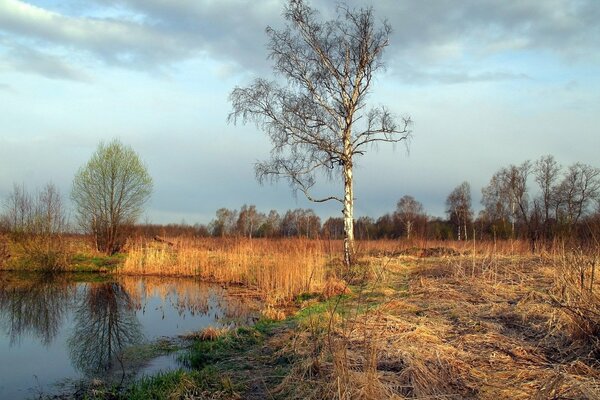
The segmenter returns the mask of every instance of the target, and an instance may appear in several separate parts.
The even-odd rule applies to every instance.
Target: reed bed
[[[328,258],[321,242],[306,240],[240,240],[218,239],[175,239],[162,243],[140,240],[127,244],[127,257],[122,267],[117,271],[121,274],[175,276],[191,276],[212,282],[240,284],[257,291],[270,303],[279,303],[287,301],[302,293],[312,292],[320,290],[326,278],[326,265]]]

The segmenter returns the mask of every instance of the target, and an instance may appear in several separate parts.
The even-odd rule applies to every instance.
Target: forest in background
[[[483,209],[476,215],[473,210],[470,185],[466,181],[456,187],[446,198],[446,218],[429,216],[421,202],[408,194],[400,198],[395,209],[379,217],[364,216],[354,220],[356,238],[360,240],[393,239],[400,238],[434,240],[483,240],[522,239],[530,241],[533,247],[542,241],[562,240],[597,241],[600,233],[600,169],[579,162],[564,168],[551,156],[545,156],[534,162],[526,161],[519,165],[512,165],[499,169],[491,178],[488,185],[481,189]],[[343,217],[330,217],[324,221],[311,209],[291,209],[281,213],[276,210],[263,212],[254,205],[243,205],[238,209],[219,208],[210,224],[188,224],[184,222],[163,225],[143,223],[128,227],[129,235],[146,237],[163,236],[273,238],[303,237],[307,238],[342,239],[344,234]],[[51,183],[36,193],[30,193],[24,184],[15,184],[12,193],[3,200],[3,210],[0,220],[0,232],[22,234],[76,233],[77,229],[68,220],[66,203],[56,187]]]

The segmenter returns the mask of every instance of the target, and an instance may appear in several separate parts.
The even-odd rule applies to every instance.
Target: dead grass
[[[351,293],[351,289],[349,288],[348,283],[343,280],[333,277],[329,277],[324,284],[321,293],[321,297],[325,300],[329,299],[332,297]]]
[[[380,259],[386,266],[387,272],[375,286],[368,287],[364,293],[356,293],[350,308],[367,312],[347,313],[345,318],[329,324],[325,332],[305,327],[297,332],[292,350],[298,358],[291,375],[283,384],[296,387],[287,396],[292,398],[375,399],[389,398],[454,399],[600,399],[599,302],[600,285],[594,277],[598,258],[596,253],[569,252],[534,256],[523,254],[508,255],[479,251],[458,256],[425,257],[403,256]],[[383,300],[369,303],[368,298],[383,295]]]
[[[180,336],[184,339],[189,340],[210,341],[214,341],[221,337],[229,332],[229,328],[217,328],[210,326],[203,329],[198,332],[195,332]]]
[[[171,239],[172,245],[164,243],[141,241],[130,243],[127,247],[127,258],[119,273],[137,275],[151,275],[194,276],[206,281],[241,284],[258,292],[271,304],[288,301],[300,294],[319,290],[324,282],[327,258],[321,242],[306,240],[274,240],[194,239]]]

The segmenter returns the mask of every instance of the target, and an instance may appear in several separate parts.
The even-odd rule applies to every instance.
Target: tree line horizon
[[[483,209],[476,215],[473,209],[470,184],[466,181],[454,188],[446,198],[445,218],[428,215],[422,203],[409,194],[402,196],[396,204],[396,209],[378,217],[363,216],[354,220],[355,236],[359,240],[394,239],[461,240],[527,239],[535,246],[537,242],[557,239],[600,240],[600,169],[583,163],[578,162],[563,168],[552,155],[546,155],[533,162],[529,161],[500,168],[491,178],[488,184],[481,189]],[[271,238],[292,237],[344,239],[344,222],[342,217],[329,217],[324,221],[311,209],[296,208],[280,213],[276,210],[261,212],[253,205],[245,204],[239,209],[218,208],[214,219],[209,224],[139,224],[136,230],[146,236],[162,235],[167,236],[185,235],[205,237],[224,237]]]
[[[558,238],[597,239],[600,222],[600,169],[579,162],[562,168],[552,155],[546,155],[534,162],[529,161],[500,168],[482,190],[482,209],[476,217],[473,210],[470,184],[465,181],[450,192],[446,199],[446,218],[428,215],[420,201],[407,193],[399,199],[394,210],[377,217],[363,216],[353,221],[357,240],[396,239],[402,238],[411,239],[444,240],[526,239],[533,242]],[[302,237],[340,240],[344,238],[344,222],[342,217],[329,217],[323,221],[311,208],[298,208],[280,212],[274,209],[263,213],[254,205],[243,204],[239,209],[219,208],[209,224],[170,223],[166,224],[128,223],[125,229],[129,235],[150,237],[161,236],[283,238]],[[31,228],[42,214],[57,216],[36,228],[43,233],[79,233],[74,224],[64,216],[64,203],[58,189],[52,184],[48,184],[36,194],[30,194],[24,184],[15,184],[12,192],[3,202],[3,211],[0,215],[0,233],[35,233]]]

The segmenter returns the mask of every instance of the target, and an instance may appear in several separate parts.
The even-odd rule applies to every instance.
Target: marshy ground
[[[351,271],[344,269],[336,257],[338,244],[309,241],[232,241],[225,243],[210,241],[172,247],[162,244],[136,244],[125,260],[122,273],[158,273],[168,267],[169,276],[181,271],[198,274],[204,279],[241,284],[264,300],[263,316],[254,326],[195,334],[185,340],[182,360],[187,369],[143,379],[125,388],[95,388],[84,395],[90,398],[110,398],[353,399],[411,398],[432,399],[600,399],[600,290],[596,271],[600,259],[598,249],[558,248],[529,255],[526,243],[504,243],[501,248],[491,244],[427,243],[370,242],[361,244],[361,259]]]
[[[298,310],[284,321],[264,321],[251,328],[229,333],[215,340],[197,341],[189,351],[189,365],[196,371],[180,379],[170,388],[177,398],[280,398],[380,399],[385,398],[470,399],[600,399],[600,368],[598,283],[590,282],[594,259],[579,253],[575,255],[558,254],[507,256],[453,254],[449,256],[422,257],[399,255],[389,257],[373,256],[363,259],[362,270],[355,272],[350,294],[336,295],[344,286],[329,291],[328,295],[304,296],[295,300]],[[369,277],[360,275],[367,270]]]

